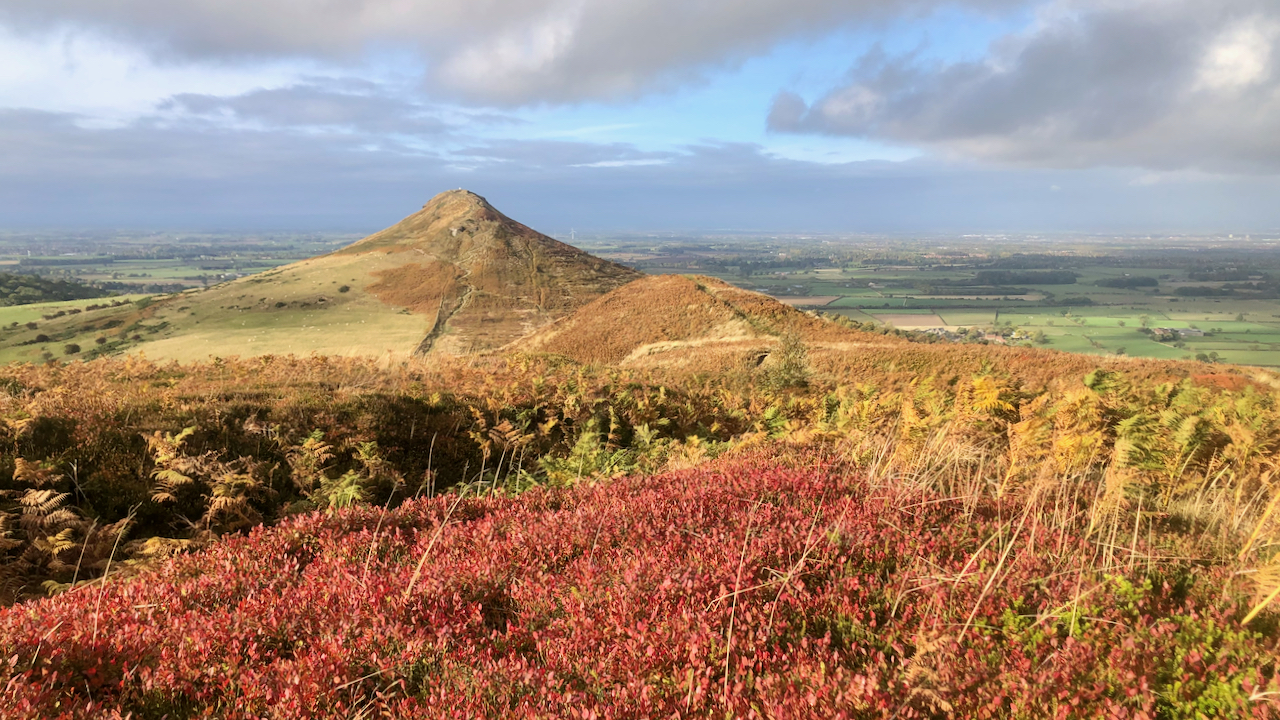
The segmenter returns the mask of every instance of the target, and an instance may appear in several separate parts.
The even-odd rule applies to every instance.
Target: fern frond
[[[152,476],[167,487],[172,489],[184,486],[194,482],[193,478],[175,470],[164,468],[153,471]]]
[[[55,535],[44,538],[50,553],[56,555],[62,551],[72,549],[78,545],[73,538],[73,532],[71,528],[65,528]]]
[[[41,585],[42,588],[48,596],[52,596],[60,594],[66,591],[71,587],[69,583],[61,583],[54,580],[45,580]]]
[[[1269,564],[1261,568],[1253,575],[1252,579],[1255,586],[1254,604],[1251,610],[1241,622],[1242,625],[1251,621],[1280,596],[1280,556]]]
[[[14,459],[15,466],[13,479],[15,483],[22,483],[38,487],[51,484],[62,478],[51,469],[43,467],[39,464],[30,462],[20,457]]]
[[[53,490],[40,490],[30,489],[19,500],[25,515],[42,517],[58,509],[70,497],[70,493],[59,493]]]
[[[1015,406],[1003,397],[1005,389],[992,376],[982,376],[974,379],[973,384],[973,396],[971,401],[973,409],[986,414],[993,414],[1013,411]]]
[[[75,510],[68,508],[60,508],[47,514],[43,520],[43,524],[46,529],[52,529],[59,526],[79,525],[81,522],[81,518]]]

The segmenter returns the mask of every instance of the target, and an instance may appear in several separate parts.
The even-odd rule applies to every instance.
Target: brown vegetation
[[[755,349],[769,349],[781,335],[792,334],[808,342],[827,342],[897,344],[895,340],[847,329],[787,306],[767,296],[734,287],[717,279],[700,276],[664,275],[647,277],[622,287],[590,303],[577,312],[512,345],[522,351],[553,353],[585,363],[642,362],[648,356],[663,352],[663,360],[693,354],[704,368],[716,366],[716,356],[739,358]]]
[[[422,349],[464,354],[499,347],[640,276],[636,271],[595,257],[539,233],[502,215],[481,197],[462,190],[442,193],[426,204],[422,210],[394,226],[339,251],[337,255],[398,255],[427,259],[423,265],[415,261],[377,273],[381,280],[368,288],[383,302],[433,316],[443,306],[452,306],[442,314],[431,339]]]
[[[1170,672],[1139,670],[1168,692],[1164,716],[1267,714],[1277,684],[1274,665],[1259,664],[1280,633],[1273,608],[1280,593],[1280,393],[1269,375],[1195,363],[1109,359],[1016,347],[912,343],[853,330],[699,278],[664,277],[628,284],[508,354],[380,366],[364,361],[270,356],[185,366],[126,360],[0,368],[0,463],[13,469],[11,481],[0,483],[0,587],[6,600],[72,591],[98,576],[148,567],[153,558],[304,511],[367,504],[385,509],[456,486],[466,495],[512,495],[535,486],[577,486],[631,474],[636,488],[652,473],[697,466],[716,456],[828,457],[863,478],[879,501],[902,491],[920,499],[891,503],[903,523],[918,520],[924,506],[983,523],[959,555],[895,553],[883,601],[885,622],[924,598],[946,636],[923,635],[904,671],[906,699],[941,698],[955,707],[970,695],[972,672],[946,672],[963,658],[987,657],[1001,668],[1029,647],[1036,657],[1016,672],[1038,671],[1091,638],[1103,647],[1130,647],[1110,629],[1159,638],[1177,653]],[[1074,680],[1103,703],[1137,678],[1107,675],[1107,663],[1086,653],[1070,664],[1096,680]],[[795,530],[800,565],[831,528],[815,520]],[[727,584],[714,597],[737,597],[737,583],[805,582],[771,559],[772,575]],[[876,646],[888,626],[878,620],[866,629],[842,629],[844,641]],[[637,363],[635,350],[667,342],[674,348],[645,358],[679,356],[688,363]],[[732,541],[726,567],[738,567],[754,527],[748,519],[741,543]],[[1051,585],[1053,598],[1027,607],[1025,593]],[[874,568],[842,575],[841,583],[881,577]],[[1154,654],[1141,645],[1127,656],[1140,665]],[[768,356],[743,363],[746,350],[763,346]],[[1112,604],[1147,603],[1112,618]],[[594,554],[599,529],[582,534]],[[969,650],[992,641],[988,656]],[[378,514],[372,536],[386,530]]]
[[[422,314],[433,314],[445,303],[456,303],[461,294],[458,281],[462,274],[457,266],[436,261],[421,263],[412,263],[373,273],[379,280],[365,288],[384,303],[409,309]]]

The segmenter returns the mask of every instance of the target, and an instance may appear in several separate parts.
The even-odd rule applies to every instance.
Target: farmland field
[[[771,295],[793,306],[883,327],[930,331],[972,341],[1029,344],[1078,353],[1170,359],[1193,359],[1280,367],[1280,246],[1275,239],[1242,241],[1207,238],[1113,239],[1106,242],[1036,241],[1001,243],[985,237],[969,244],[835,237],[765,238],[752,237],[712,243],[706,238],[635,239],[601,238],[581,243],[588,249],[611,258],[625,257],[629,263],[651,273],[701,273]]]

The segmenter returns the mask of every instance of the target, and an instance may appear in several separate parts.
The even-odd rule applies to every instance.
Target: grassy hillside
[[[463,354],[500,347],[638,276],[633,270],[590,256],[502,216],[478,195],[452,190],[433,199],[423,209],[398,224],[339,251],[211,287],[155,298],[134,306],[54,319],[33,329],[22,327],[0,336],[0,363],[68,356],[68,344],[101,354],[142,353],[151,358],[186,362],[220,357],[277,354],[363,356],[400,361],[418,353]]]

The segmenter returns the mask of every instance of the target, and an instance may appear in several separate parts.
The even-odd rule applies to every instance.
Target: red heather
[[[700,469],[570,489],[538,489],[514,498],[449,496],[412,502],[383,516],[377,508],[301,517],[166,563],[142,578],[94,586],[0,611],[0,664],[7,676],[0,711],[4,718],[580,717],[967,718],[1275,716],[1277,633],[1241,629],[1241,591],[1229,569],[1152,558],[1146,546],[1102,576],[1094,568],[1098,542],[1041,525],[1015,505],[971,504],[872,484],[843,466],[817,462],[794,469],[766,459],[744,459]],[[406,593],[418,561],[431,549],[418,582]]]

